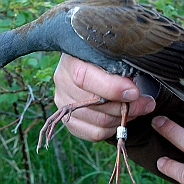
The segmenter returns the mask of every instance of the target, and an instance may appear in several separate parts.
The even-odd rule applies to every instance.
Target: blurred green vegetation
[[[40,130],[46,120],[56,109],[53,99],[54,93],[54,84],[52,78],[61,53],[53,52],[49,53],[41,52],[37,52],[17,59],[0,71],[1,84],[0,85],[0,127],[11,125],[5,129],[0,131],[0,183],[5,184],[30,184],[59,184],[63,183],[67,184],[98,183],[107,183],[114,165],[116,153],[116,148],[104,142],[97,143],[93,143],[81,140],[71,135],[61,123],[57,128],[56,134],[50,144],[49,151],[41,149],[38,156],[35,151]],[[0,0],[0,32],[12,29],[27,23],[37,18],[48,9],[57,4],[63,2],[60,0],[45,1],[27,0]],[[155,1],[153,0],[142,0],[141,2],[146,4],[150,3],[154,4],[150,8],[155,8],[167,15],[183,25],[184,9],[184,1],[162,0]],[[138,184],[151,184],[155,183],[164,184],[168,183],[152,174],[130,161],[134,176]],[[122,167],[121,181],[125,184],[131,183],[129,176],[123,162]],[[16,126],[21,114],[23,118],[22,124],[17,129]]]

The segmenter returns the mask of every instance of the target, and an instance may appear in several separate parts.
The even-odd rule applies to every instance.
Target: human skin
[[[171,120],[166,117],[162,116],[157,116],[159,117],[155,117],[152,121],[152,125],[155,130],[160,134],[167,139],[174,145],[179,149],[184,152],[184,128],[180,126]],[[158,170],[162,172],[164,174],[174,179],[179,182],[179,183],[184,184],[184,164],[182,163],[180,163],[167,157],[167,155],[164,156],[166,157],[162,157],[158,159],[157,164]]]
[[[69,55],[63,54],[54,75],[54,81],[56,86],[55,93],[55,102],[58,108],[70,103],[79,102],[91,99],[98,97],[102,97],[111,101],[113,101],[102,105],[98,105],[90,107],[82,108],[73,112],[69,121],[66,126],[71,133],[76,136],[83,139],[94,142],[101,141],[113,136],[116,132],[116,128],[120,125],[121,118],[121,114],[120,110],[122,102],[129,102],[130,106],[127,120],[130,121],[134,119],[138,116],[145,115],[153,111],[156,105],[154,99],[149,96],[140,96],[138,88],[135,85],[130,79],[115,75],[111,75],[100,68],[88,63],[82,61]],[[153,128],[170,141],[181,150],[184,151],[184,129],[167,118],[159,116],[154,118],[152,122]],[[158,159],[157,168],[163,173],[181,183],[184,183],[184,164],[175,161],[166,157]],[[62,119],[65,120],[66,116]]]
[[[69,121],[66,126],[71,133],[76,136],[80,138],[94,142],[100,141],[108,138],[113,136],[116,132],[116,128],[120,125],[121,119],[121,102],[130,102],[130,107],[127,120],[130,121],[138,116],[147,114],[153,111],[155,107],[155,102],[153,98],[149,96],[140,96],[138,88],[136,86],[130,79],[116,75],[112,75],[106,72],[100,68],[89,63],[80,60],[69,55],[63,54],[61,57],[60,61],[54,75],[54,81],[56,86],[55,93],[55,102],[58,108],[70,103],[79,102],[92,99],[98,97],[102,97],[111,101],[105,104],[101,105],[97,105],[80,109],[73,112]],[[62,119],[65,120],[66,116]]]

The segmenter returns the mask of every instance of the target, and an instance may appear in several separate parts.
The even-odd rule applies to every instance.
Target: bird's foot
[[[112,184],[115,176],[116,174],[116,184],[119,184],[120,172],[120,167],[121,157],[121,153],[123,153],[125,164],[127,168],[129,174],[133,184],[137,184],[136,183],[133,177],[128,161],[128,157],[127,152],[125,146],[125,139],[121,138],[118,139],[117,148],[117,155],[115,165],[110,179],[109,184]]]
[[[41,147],[42,143],[42,140],[45,132],[46,130],[46,149],[48,149],[48,147],[49,141],[50,141],[55,127],[64,116],[67,115],[67,119],[63,122],[64,124],[68,122],[71,116],[71,113],[77,109],[90,106],[92,105],[96,105],[106,103],[107,101],[106,99],[102,98],[98,98],[86,101],[70,104],[67,105],[62,107],[62,108],[57,110],[53,115],[48,118],[41,130],[39,136],[39,138],[36,151],[38,152]]]
[[[119,182],[120,174],[120,167],[121,157],[121,153],[123,153],[125,164],[127,168],[129,174],[133,184],[137,184],[136,183],[133,177],[128,161],[128,157],[127,152],[125,146],[125,142],[127,138],[127,131],[125,127],[126,125],[126,120],[128,112],[128,104],[126,103],[122,103],[121,112],[122,113],[122,117],[121,126],[120,125],[117,129],[117,140],[118,138],[117,147],[117,155],[115,164],[111,177],[109,181],[109,184],[112,184],[115,176],[116,174],[116,184],[120,183]]]

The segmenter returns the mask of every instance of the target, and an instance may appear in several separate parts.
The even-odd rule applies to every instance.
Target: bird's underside
[[[4,65],[11,61],[12,59],[3,59],[6,61],[1,61],[2,58],[8,58],[4,48],[7,47],[7,51],[10,50],[6,43],[14,41],[7,36],[17,34],[19,37],[19,41],[24,43],[22,54],[19,49],[15,50],[12,55],[13,59],[34,51],[43,50],[58,50],[100,66],[110,73],[127,76],[136,76],[139,72],[125,71],[132,67],[148,74],[152,76],[183,100],[184,98],[184,29],[172,20],[164,16],[157,12],[145,9],[141,5],[137,4],[132,0],[92,0],[88,1],[82,0],[68,1],[56,6],[44,14],[36,20],[26,25],[4,34],[0,36],[0,40],[7,39],[0,46],[0,65]],[[58,110],[55,114],[50,117],[40,132],[39,140],[37,150],[41,147],[43,135],[46,130],[46,146],[51,139],[54,128],[63,117],[68,114],[68,121],[72,112],[79,108],[106,103],[108,101],[102,98],[98,98],[83,102],[67,105]],[[111,184],[115,174],[117,172],[116,184],[119,180],[120,156],[121,150],[124,154],[125,162],[127,158],[126,151],[124,146],[125,136],[125,132],[120,132],[120,136],[118,136],[118,153],[114,171],[110,181]],[[126,126],[127,107],[127,103],[122,103],[122,119],[121,128]],[[27,44],[34,42],[35,49],[31,50]],[[126,162],[133,183],[135,183],[132,177],[130,169]],[[82,45],[83,49],[76,50],[78,45]],[[39,31],[44,39],[38,39]],[[104,56],[102,61],[97,58]],[[86,52],[92,49],[91,54]],[[72,34],[72,38],[66,34]],[[72,42],[77,40],[77,44]],[[51,28],[52,32],[47,31]],[[27,37],[29,41],[25,41]],[[59,39],[59,35],[62,35]],[[38,28],[43,27],[43,29]]]

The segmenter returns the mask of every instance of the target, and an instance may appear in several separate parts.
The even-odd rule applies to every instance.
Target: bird
[[[171,19],[156,11],[149,10],[132,0],[69,0],[55,6],[46,12],[37,19],[27,24],[12,30],[0,34],[0,67],[3,67],[12,61],[21,56],[38,51],[57,51],[65,53],[98,66],[110,73],[133,78],[144,73],[151,75],[154,79],[158,81],[182,100],[184,101],[184,28]],[[61,120],[63,116],[68,115],[67,122],[71,114],[75,109],[97,104],[102,104],[109,101],[103,98],[99,98],[75,104],[69,104],[60,109],[49,118],[40,132],[38,144],[38,149],[40,148],[44,132],[47,130],[46,137],[47,135],[46,143],[48,144],[52,135],[55,125]],[[128,103],[122,103],[122,121],[118,135],[118,140],[120,144],[118,151],[115,167],[109,183],[112,183],[115,173],[119,171],[118,165],[121,151],[124,152],[126,160],[126,152],[123,145],[126,138],[126,130],[121,128],[126,127],[126,118],[128,110]],[[118,184],[118,175],[116,181]],[[135,182],[132,178],[134,184]]]

